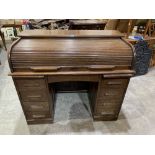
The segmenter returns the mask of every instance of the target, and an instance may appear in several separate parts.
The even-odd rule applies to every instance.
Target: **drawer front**
[[[42,89],[46,89],[46,87],[44,79],[17,79],[15,80],[17,85],[17,86],[19,90],[27,90],[40,89],[38,90]]]
[[[100,77],[101,76],[95,75],[66,75],[68,76],[62,75],[57,75],[53,76],[48,76],[48,81],[49,83],[54,82],[58,82],[73,81],[85,81],[92,82],[90,81],[94,82],[98,82]]]
[[[49,111],[50,109],[49,110],[49,106],[48,102],[23,102],[24,110],[27,111],[34,112],[39,111],[37,112],[42,111]]]
[[[33,120],[42,119],[51,118],[52,117],[50,113],[51,112],[26,112],[26,119],[29,120]]]
[[[102,87],[104,88],[108,88],[111,89],[109,88],[114,89],[112,88],[121,89],[126,88],[127,85],[129,80],[127,79],[104,79],[100,86],[102,89]]]
[[[98,95],[98,99],[103,99],[103,98],[107,100],[116,99],[117,100],[121,98],[122,98],[123,95],[125,90],[127,89],[123,88],[102,88],[101,87],[100,92]]]
[[[116,114],[119,110],[121,105],[120,102],[116,102],[118,101],[114,102],[102,102],[101,104],[97,105],[96,106],[95,113],[98,114],[102,115],[107,114]]]
[[[46,91],[44,90],[45,91],[38,90],[35,90],[31,91],[20,91],[20,94],[23,102],[37,102],[44,101],[48,101],[48,97]]]
[[[102,98],[98,98],[97,100],[97,104],[95,105],[99,106],[103,106],[101,107],[108,106],[115,107],[121,104],[122,98],[114,99],[108,99]]]

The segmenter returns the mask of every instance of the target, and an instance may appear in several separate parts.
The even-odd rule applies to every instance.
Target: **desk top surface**
[[[65,37],[69,38],[86,37],[123,37],[124,35],[118,31],[114,30],[26,30],[22,32],[19,35],[20,37],[25,38],[39,38],[37,37],[46,38],[50,38],[59,37],[57,38]]]

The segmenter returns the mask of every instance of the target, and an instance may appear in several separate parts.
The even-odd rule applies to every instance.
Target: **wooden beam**
[[[126,36],[127,39],[129,37],[132,25],[133,20],[131,19],[130,19],[128,24],[128,28]]]
[[[146,25],[146,26],[143,37],[145,38],[146,35],[148,31],[150,26],[151,26],[151,21],[152,23],[151,19],[149,19]]]

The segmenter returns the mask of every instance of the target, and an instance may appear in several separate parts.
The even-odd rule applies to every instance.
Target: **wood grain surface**
[[[46,38],[46,37],[49,38],[62,37],[63,39],[63,37],[67,38],[84,37],[88,38],[91,37],[111,37],[109,38],[114,37],[123,37],[124,35],[118,31],[114,30],[27,30],[23,31],[18,35],[23,38],[29,37],[27,38],[36,38],[34,37],[39,38],[37,37]]]
[[[94,65],[113,65],[118,67],[127,66],[131,67],[132,57],[133,59],[133,54],[130,46],[129,46],[123,41],[119,38],[91,38],[73,39],[69,38],[65,39],[64,38],[54,39],[44,39],[22,39],[12,48],[11,55],[11,61],[14,71],[24,71],[31,70],[31,67],[41,67],[46,66],[53,67],[63,67],[65,70],[65,66],[76,67],[82,67],[80,66],[86,67]],[[102,68],[105,69],[105,67]]]

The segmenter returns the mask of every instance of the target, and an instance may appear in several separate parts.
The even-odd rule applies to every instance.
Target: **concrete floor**
[[[27,125],[16,91],[11,77],[7,76],[10,71],[9,70],[6,54],[6,52],[2,50],[0,53],[0,57],[2,64],[0,67],[0,134],[155,134],[155,68],[151,68],[148,74],[141,76],[132,78],[129,85],[123,104],[119,117],[117,121],[101,122],[92,122],[91,115],[84,105],[88,104],[87,94],[83,93],[61,93],[57,95],[56,106],[56,110],[53,124],[35,125]]]

